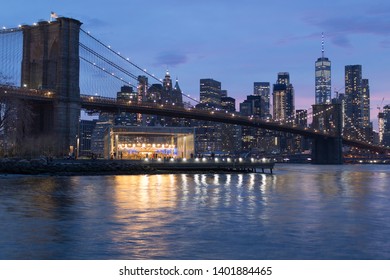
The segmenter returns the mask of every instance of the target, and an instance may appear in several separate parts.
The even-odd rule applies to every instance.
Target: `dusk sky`
[[[361,64],[363,69],[363,78],[369,78],[371,94],[371,117],[376,128],[377,107],[385,97],[383,105],[390,104],[389,88],[390,80],[390,2],[386,0],[372,1],[362,0],[318,1],[309,0],[287,1],[275,0],[271,1],[249,0],[236,1],[226,0],[203,0],[189,1],[169,0],[163,1],[119,0],[103,1],[82,0],[52,1],[44,0],[28,1],[14,0],[4,2],[0,14],[0,26],[15,27],[20,24],[31,24],[41,19],[49,20],[51,10],[62,16],[74,18],[83,22],[82,28],[90,32],[94,36],[156,75],[162,78],[168,68],[174,80],[177,76],[183,92],[199,99],[199,79],[204,78],[212,78],[222,83],[222,88],[228,90],[228,95],[236,98],[237,104],[253,93],[253,82],[266,82],[275,83],[278,72],[289,72],[291,81],[295,89],[296,109],[308,109],[314,102],[314,62],[321,54],[321,33],[325,33],[325,54],[332,62],[332,90],[337,89],[344,93],[344,65]]]

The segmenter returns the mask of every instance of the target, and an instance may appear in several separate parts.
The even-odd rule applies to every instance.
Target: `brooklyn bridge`
[[[76,146],[81,109],[91,112],[125,112],[217,122],[251,127],[300,135],[312,139],[312,158],[314,163],[338,164],[342,163],[343,154],[343,145],[364,149],[379,153],[389,153],[389,148],[376,145],[364,140],[344,136],[342,129],[342,113],[340,104],[334,104],[325,108],[313,108],[313,128],[300,127],[293,123],[280,121],[265,120],[220,110],[203,110],[168,104],[159,104],[145,101],[141,99],[136,102],[125,101],[117,98],[110,92],[102,92],[98,84],[107,83],[105,78],[130,86],[139,81],[139,73],[161,83],[155,76],[92,36],[81,28],[81,22],[75,19],[61,17],[53,21],[44,21],[31,25],[25,25],[0,31],[1,63],[6,71],[0,80],[0,98],[29,103],[32,109],[31,133],[44,137],[50,134],[56,144],[56,154],[68,154],[70,147]],[[332,118],[332,127],[316,127],[315,118]],[[92,70],[88,73],[79,69],[81,64],[88,66]],[[81,87],[81,83],[89,81],[90,86]],[[19,109],[18,114],[23,114],[23,108]],[[96,61],[102,62],[109,67],[103,66]],[[112,57],[122,62],[117,64]],[[21,64],[21,71],[17,70]]]

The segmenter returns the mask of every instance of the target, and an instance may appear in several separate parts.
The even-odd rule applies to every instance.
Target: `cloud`
[[[390,40],[384,40],[380,42],[380,46],[383,48],[390,48]]]
[[[160,65],[168,66],[173,67],[171,66],[176,66],[182,64],[184,64],[189,61],[187,55],[181,53],[171,52],[162,52],[164,53],[160,53],[155,59],[157,61],[153,64],[156,66],[162,66]]]
[[[88,26],[92,26],[97,29],[97,28],[108,27],[110,26],[110,23],[105,21],[98,18],[83,17],[85,18],[84,23],[84,24]]]
[[[337,46],[343,47],[344,48],[348,48],[352,47],[352,45],[348,37],[349,36],[347,36],[343,34],[338,34],[330,36],[330,41]]]
[[[351,47],[350,37],[356,35],[373,35],[381,37],[386,37],[390,35],[390,9],[383,9],[381,12],[378,7],[376,9],[369,12],[361,13],[357,13],[352,16],[347,16],[343,15],[339,16],[333,16],[322,18],[314,17],[310,17],[303,19],[309,24],[317,27],[325,32],[328,38],[336,45],[343,47]]]

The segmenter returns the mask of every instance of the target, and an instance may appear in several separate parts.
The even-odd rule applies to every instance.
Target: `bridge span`
[[[327,133],[319,130],[278,122],[240,115],[236,113],[226,112],[222,110],[217,110],[209,111],[192,108],[182,108],[177,106],[167,105],[162,105],[151,103],[138,103],[126,102],[113,98],[85,95],[80,95],[79,103],[81,108],[90,111],[116,113],[120,112],[137,113],[153,115],[209,121],[245,126],[300,135],[305,137],[323,142],[341,141],[341,144],[368,150],[380,153],[390,153],[390,148],[379,146],[349,138]],[[0,97],[9,97],[41,102],[55,102],[58,97],[54,91],[29,89],[5,85],[0,85]]]
[[[227,113],[222,110],[207,111],[192,108],[188,109],[170,105],[156,105],[152,103],[145,103],[141,104],[121,101],[114,98],[101,97],[85,95],[80,95],[81,108],[92,111],[97,110],[103,112],[107,112],[116,113],[121,112],[138,113],[190,119],[209,121],[246,126],[301,135],[307,138],[314,139],[322,139],[326,141],[334,141],[340,138],[339,135],[326,133],[322,131],[305,127],[300,127],[293,125],[250,117],[240,115],[236,113]],[[390,152],[390,148],[379,146],[364,142],[343,137],[341,137],[342,144],[354,147],[371,150],[372,151],[382,153]]]
[[[389,153],[389,148],[373,145],[369,143],[343,137],[341,133],[341,125],[336,125],[335,133],[328,133],[324,131],[300,127],[288,124],[248,117],[216,110],[212,111],[180,108],[166,105],[162,106],[151,103],[135,103],[123,102],[114,98],[85,95],[80,94],[80,59],[87,60],[92,66],[99,59],[109,65],[111,69],[120,71],[123,75],[139,81],[137,76],[106,58],[99,53],[91,50],[84,44],[80,42],[81,22],[74,19],[61,17],[51,22],[42,21],[32,26],[22,26],[18,29],[7,30],[0,33],[5,35],[11,32],[23,33],[23,40],[20,84],[27,86],[20,88],[0,84],[0,97],[11,98],[18,98],[33,103],[35,119],[33,124],[35,129],[42,137],[46,137],[48,133],[52,133],[58,154],[64,154],[76,145],[80,112],[81,109],[103,112],[129,112],[219,122],[301,135],[313,139],[312,154],[313,162],[319,163],[338,164],[342,163],[342,145],[347,145],[364,149],[368,149],[380,153]],[[97,69],[118,79],[123,83],[122,78],[96,64]],[[80,55],[80,50],[89,51],[90,59]],[[98,41],[98,45],[104,47],[105,51],[112,52],[111,48]],[[341,110],[337,109],[337,120],[340,120]],[[138,69],[142,68],[130,62],[128,62]],[[142,70],[142,75],[147,74],[146,70]],[[129,60],[121,56],[120,60]],[[94,76],[94,83],[99,79]],[[146,83],[143,88],[148,88]]]

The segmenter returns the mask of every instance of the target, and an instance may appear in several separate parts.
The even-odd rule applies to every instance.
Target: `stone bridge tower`
[[[23,47],[22,76],[21,78],[22,86],[32,89],[42,89],[53,90],[55,93],[55,97],[52,103],[39,103],[33,105],[33,112],[34,116],[33,129],[34,133],[49,137],[49,135],[54,143],[55,154],[59,155],[68,153],[76,147],[80,110],[79,65],[80,65],[79,52],[79,37],[81,22],[77,20],[62,17],[53,22],[42,21],[32,26],[23,26]]]
[[[343,164],[342,143],[342,105],[338,103],[336,104],[323,104],[313,105],[313,128],[324,132],[331,133],[337,137],[322,138],[322,137],[314,138],[312,142],[312,162],[316,164]]]

